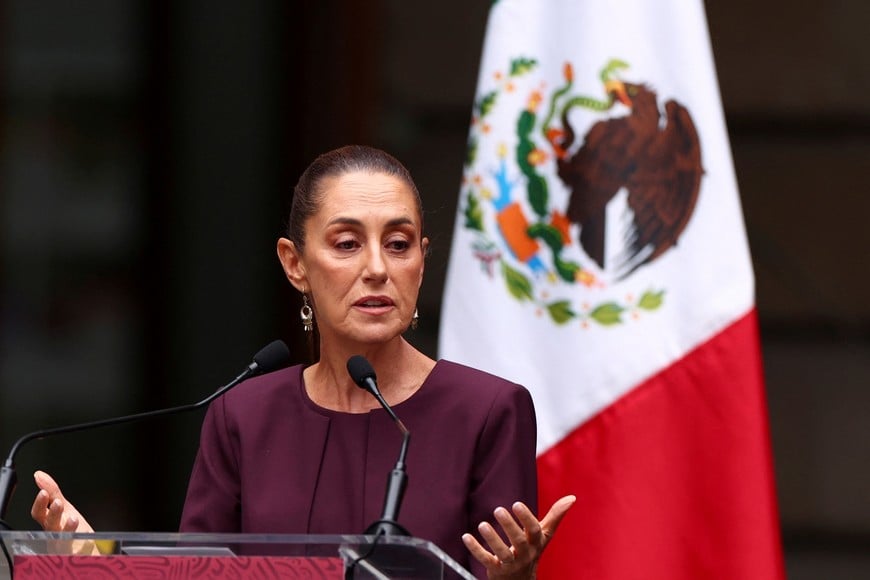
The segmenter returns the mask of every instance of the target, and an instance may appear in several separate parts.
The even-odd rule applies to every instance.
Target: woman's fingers
[[[552,537],[564,517],[576,501],[576,497],[572,495],[562,497],[556,501],[546,515],[541,521],[541,525],[545,539],[545,544]]]
[[[52,498],[59,497],[63,498],[63,495],[58,484],[55,481],[49,474],[43,471],[36,471],[34,474],[34,479],[37,486],[41,489],[46,491]]]
[[[43,516],[48,505],[49,499],[47,492],[40,490],[37,494],[32,505],[31,512],[32,518],[39,520]]]
[[[502,506],[493,511],[494,517],[508,541],[507,543],[491,524],[484,522],[477,526],[480,536],[489,548],[489,552],[472,536],[464,537],[463,541],[478,561],[488,567],[497,567],[501,570],[503,566],[525,566],[535,561],[540,552],[541,525],[528,508],[522,502],[517,502],[512,506],[513,514]]]
[[[498,558],[484,548],[474,536],[468,532],[462,535],[462,541],[472,556],[484,566],[489,568],[498,564]]]
[[[528,543],[527,531],[521,526],[510,512],[502,507],[498,507],[494,512],[494,517],[501,527],[513,548],[513,554],[514,556],[526,550]]]
[[[39,488],[38,492],[31,509],[31,516],[35,520],[45,529],[51,531],[59,531],[63,509],[62,496],[56,483],[49,475],[38,470],[34,475],[35,482]]]
[[[482,539],[488,545],[489,551],[472,534],[463,534],[462,541],[473,557],[486,567],[489,573],[500,576],[533,573],[538,559],[564,517],[576,500],[576,496],[566,496],[556,501],[540,522],[527,506],[521,502],[514,503],[511,507],[512,513],[501,506],[494,511],[494,516],[511,545],[508,545],[491,524],[483,522],[477,527]]]
[[[512,550],[511,546],[507,545],[489,522],[482,522],[478,527],[479,533],[489,547],[491,551],[500,562],[511,562],[516,558]]]
[[[44,519],[43,527],[49,531],[62,531],[63,525],[63,502],[58,498],[54,498],[48,506],[47,514]]]
[[[31,515],[46,531],[77,531],[80,521],[74,507],[66,501],[57,483],[46,472],[38,471],[34,473],[34,480],[40,489],[31,508]]]
[[[62,527],[62,531],[67,532],[73,532],[77,531],[78,526],[79,522],[77,517],[74,515],[70,515],[66,520]]]
[[[513,513],[519,522],[519,527],[521,536],[520,541],[527,543],[532,546],[538,546],[541,544],[542,532],[542,525],[537,518],[525,504],[521,502],[515,502],[512,507]]]
[[[69,503],[64,497],[57,483],[46,472],[38,471],[34,473],[34,479],[39,489],[31,509],[31,516],[44,530],[52,532],[68,532],[93,533],[93,529],[80,515],[73,504]],[[59,553],[89,555],[98,555],[99,551],[94,540],[57,540],[52,543],[53,549]]]

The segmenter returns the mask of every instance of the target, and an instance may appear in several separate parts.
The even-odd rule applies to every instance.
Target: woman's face
[[[324,180],[320,209],[306,221],[304,254],[286,240],[279,241],[279,253],[287,275],[297,288],[304,290],[312,297],[316,323],[323,340],[338,339],[367,344],[384,342],[401,334],[409,325],[415,308],[424,268],[424,255],[428,240],[422,237],[422,224],[413,193],[402,180],[382,173],[353,172]]]

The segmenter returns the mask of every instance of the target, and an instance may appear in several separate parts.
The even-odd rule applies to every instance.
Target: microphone
[[[368,360],[360,355],[354,355],[347,361],[347,368],[350,375],[356,384],[373,395],[390,416],[403,434],[403,440],[398,459],[394,467],[388,475],[387,485],[383,509],[381,517],[370,525],[365,531],[365,535],[411,535],[397,521],[399,511],[407,482],[407,474],[405,468],[405,460],[410,437],[410,433],[385,400],[378,389],[375,372]]]
[[[280,369],[289,363],[289,349],[283,341],[275,340],[256,353],[251,363],[234,379],[204,399],[196,403],[83,423],[36,431],[23,436],[14,443],[0,471],[0,529],[12,529],[3,519],[17,481],[14,460],[19,448],[28,441],[66,433],[88,430],[94,428],[114,425],[194,410],[202,407],[250,377]]]

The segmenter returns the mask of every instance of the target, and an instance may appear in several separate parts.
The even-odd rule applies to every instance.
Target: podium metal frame
[[[237,578],[295,578],[406,580],[475,579],[475,577],[432,542],[414,537],[386,535],[311,535],[159,533],[106,532],[91,534],[33,531],[1,531],[0,536],[0,578],[27,579],[56,570],[66,578],[138,578],[146,575],[150,578],[222,578],[229,574]],[[92,542],[100,547],[101,555],[81,555],[73,553],[73,546],[81,546],[80,542]]]

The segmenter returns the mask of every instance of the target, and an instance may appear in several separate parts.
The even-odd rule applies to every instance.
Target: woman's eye
[[[336,248],[343,250],[353,250],[356,246],[356,242],[353,240],[343,240],[336,243]]]
[[[387,244],[389,248],[395,251],[402,251],[407,250],[410,246],[409,242],[405,240],[393,240]]]

